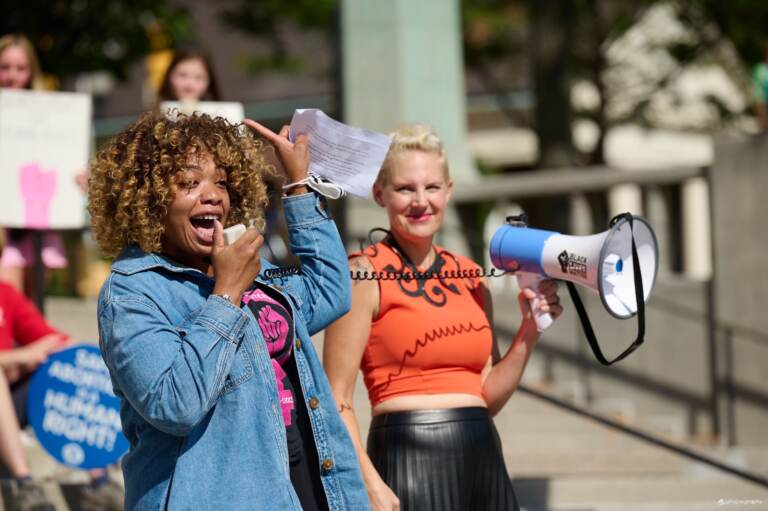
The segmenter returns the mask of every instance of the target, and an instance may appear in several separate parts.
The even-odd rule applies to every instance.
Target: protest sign
[[[85,94],[2,89],[0,93],[0,226],[36,229],[55,229],[82,228],[85,223],[84,194],[75,181],[76,176],[87,172],[91,124],[91,98]]]
[[[77,345],[50,355],[46,363],[41,365],[32,377],[28,397],[28,418],[37,438],[44,449],[59,462],[74,468],[88,469],[105,467],[116,462],[128,449],[128,443],[122,432],[118,398],[114,395],[109,374],[97,347],[89,345]]]

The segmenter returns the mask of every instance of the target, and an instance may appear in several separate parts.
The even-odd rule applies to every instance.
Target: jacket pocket
[[[230,392],[247,381],[252,377],[254,372],[252,363],[243,342],[238,348],[229,373],[226,378],[224,386],[221,392],[222,395]]]
[[[224,385],[219,393],[221,395],[228,393],[235,389],[243,383],[249,380],[254,375],[253,365],[251,359],[245,346],[245,339],[237,348],[235,356],[225,380]],[[188,335],[196,316],[194,313],[175,328],[182,338]],[[230,342],[222,338],[217,342]]]

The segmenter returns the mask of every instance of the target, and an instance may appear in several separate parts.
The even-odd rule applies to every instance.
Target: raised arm
[[[326,329],[323,356],[323,363],[338,409],[351,437],[358,458],[373,511],[382,511],[399,510],[399,500],[378,474],[363,445],[356,415],[353,404],[354,390],[361,362],[368,340],[372,319],[377,314],[379,305],[379,289],[377,281],[365,280],[354,280],[352,288],[352,309]],[[373,267],[365,256],[360,256],[350,260],[349,266],[352,271],[372,271]]]
[[[530,305],[530,300],[538,296],[541,300],[540,309],[551,314],[555,320],[562,312],[557,293],[558,284],[550,279],[541,282],[537,292],[527,289],[522,290],[518,296],[518,300],[523,319],[516,335],[506,353],[501,357],[497,339],[494,333],[492,354],[483,372],[483,393],[490,413],[493,417],[502,409],[517,388],[534,347],[540,335],[537,329]],[[492,298],[486,282],[483,282],[476,292],[481,293],[485,311],[491,325],[493,325],[493,311]]]
[[[350,310],[351,301],[350,294],[351,283],[345,251],[335,224],[326,208],[325,201],[313,193],[284,198],[284,209],[288,231],[291,252],[301,260],[299,274],[287,279],[287,290],[296,292],[300,299],[299,307],[311,336]]]
[[[324,199],[310,192],[306,185],[297,185],[289,188],[283,200],[291,252],[301,260],[300,276],[288,279],[298,295],[300,308],[310,334],[314,334],[348,311],[350,306],[350,289],[351,283],[347,269],[346,254],[335,224],[331,218]],[[257,132],[274,146],[289,183],[298,183],[307,177],[310,158],[308,137],[299,134],[294,143],[288,139],[288,126],[283,126],[279,135],[251,119],[245,119],[245,124]]]

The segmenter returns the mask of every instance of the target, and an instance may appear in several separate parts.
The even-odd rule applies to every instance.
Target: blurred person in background
[[[127,509],[198,509],[363,510],[369,508],[353,446],[338,412],[310,337],[349,309],[350,284],[344,249],[324,199],[299,182],[307,177],[309,154],[306,136],[291,144],[286,126],[278,135],[250,120],[244,122],[275,146],[288,180],[283,199],[292,251],[302,261],[298,272],[273,278],[265,271],[275,268],[260,255],[267,194],[264,178],[275,170],[265,159],[265,144],[242,126],[203,114],[168,117],[155,111],[145,114],[102,148],[90,170],[89,205],[95,237],[104,256],[117,257],[99,296],[98,313],[101,350],[121,404],[122,427],[131,447],[123,462]],[[223,227],[253,223],[236,241],[225,245]]]
[[[220,101],[217,83],[210,58],[201,51],[189,50],[177,50],[174,55],[161,83],[158,95],[159,102],[166,101]]]
[[[44,362],[48,354],[64,346],[55,346],[35,336],[40,332],[50,328],[33,304],[37,299],[31,268],[39,256],[47,270],[63,268],[67,265],[61,234],[49,230],[43,233],[41,254],[34,254],[34,230],[10,228],[5,230],[5,241],[0,258],[0,281],[8,284],[0,283],[3,305],[13,307],[17,315],[14,323],[6,316],[0,315],[0,320],[6,318],[0,329],[13,324],[11,341],[28,345],[15,349],[8,348],[8,342],[0,347],[0,356],[4,358],[3,368],[8,378],[14,385],[14,404],[18,405],[18,420],[22,428],[26,425],[26,394],[29,376],[38,365]],[[26,36],[19,34],[10,34],[0,38],[0,87],[12,89],[44,90],[40,65],[32,43]],[[81,504],[83,511],[122,509],[122,488],[109,478],[105,469],[88,470],[91,483],[83,489]],[[83,190],[87,181],[87,173],[83,172],[74,179]],[[12,288],[23,292],[32,302],[21,300],[21,296],[11,294]],[[51,329],[50,335],[61,336]],[[50,275],[46,271],[46,282]]]
[[[53,504],[48,500],[38,482],[34,481],[22,441],[21,430],[28,425],[27,412],[27,398],[31,375],[38,366],[45,362],[50,353],[67,346],[70,342],[67,336],[52,328],[27,298],[7,283],[0,282],[0,461],[11,478],[3,483],[8,487],[10,498],[6,504],[13,510],[54,510]]]
[[[67,267],[67,262],[61,235],[53,231],[42,232],[42,254],[35,254],[34,245],[34,231],[26,229],[10,228],[5,231],[6,245],[0,260],[0,280],[8,283],[24,293],[33,301],[37,301],[32,269],[37,257],[41,257],[43,265],[49,270]],[[43,90],[42,75],[36,53],[29,39],[19,34],[10,34],[0,38],[0,88],[35,90]]]
[[[536,291],[525,289],[517,296],[523,320],[509,349],[502,357],[493,329],[491,296],[485,278],[451,277],[450,272],[479,272],[483,269],[471,260],[433,244],[440,228],[453,188],[442,143],[432,129],[423,125],[405,125],[393,134],[392,143],[373,188],[374,201],[387,212],[390,227],[384,240],[350,256],[351,274],[384,275],[381,279],[353,280],[351,311],[326,329],[323,360],[337,405],[353,439],[372,506],[374,510],[510,510],[518,508],[492,417],[501,410],[515,390],[539,336],[529,301],[540,298],[540,309],[556,318],[562,313],[555,281],[543,281]],[[362,370],[371,403],[373,417],[365,451],[363,447],[352,401],[357,373]],[[439,277],[395,279],[393,273],[435,272]]]
[[[764,56],[763,61],[759,63],[754,67],[753,76],[754,98],[758,117],[759,127],[762,132],[768,132],[768,40],[765,40],[763,44]]]

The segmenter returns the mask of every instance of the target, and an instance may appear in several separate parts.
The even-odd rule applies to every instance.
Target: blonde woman
[[[536,290],[526,289],[519,294],[519,305],[524,319],[509,349],[502,357],[493,330],[491,295],[483,278],[453,278],[480,270],[477,263],[434,244],[453,190],[442,142],[428,126],[408,125],[394,132],[392,144],[372,190],[376,203],[386,210],[389,220],[388,234],[383,240],[350,257],[351,272],[382,275],[388,278],[353,281],[351,311],[328,328],[325,337],[324,365],[340,411],[355,444],[372,508],[379,510],[517,510],[517,503],[504,462],[500,444],[492,419],[514,392],[539,336],[532,315],[530,299],[541,298],[541,309],[556,318],[561,314],[556,283],[547,280]],[[373,417],[366,450],[362,445],[352,400],[357,371],[362,370],[371,403]]]

